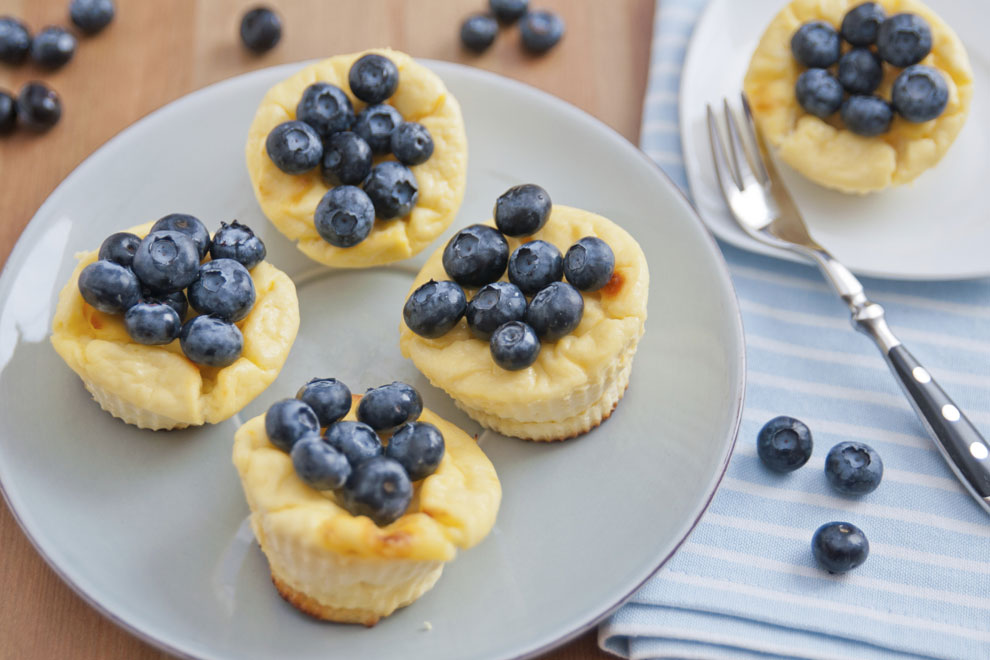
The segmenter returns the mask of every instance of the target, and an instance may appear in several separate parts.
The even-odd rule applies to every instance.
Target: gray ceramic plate
[[[433,591],[372,629],[315,622],[283,603],[272,587],[264,557],[242,525],[248,511],[229,455],[236,426],[315,376],[337,376],[357,391],[399,378],[419,386],[427,406],[471,431],[480,431],[442,392],[431,388],[397,349],[397,327],[406,290],[422,259],[367,271],[330,271],[313,265],[267,224],[253,197],[243,163],[243,142],[255,108],[265,90],[301,65],[259,71],[198,91],[152,114],[117,136],[74,171],[39,210],[9,258],[0,283],[0,476],[9,506],[42,555],[88,601],[127,629],[176,654],[200,658],[414,658],[449,659],[518,657],[543,651],[591,625],[624,600],[670,556],[701,515],[719,482],[733,444],[743,396],[744,343],[734,292],[717,248],[685,200],[640,152],[597,120],[541,91],[471,68],[428,61],[463,104],[471,154],[466,200],[452,229],[488,218],[495,198],[513,183],[538,181],[560,203],[599,212],[625,226],[645,248],[651,271],[649,319],[626,396],[608,423],[577,440],[551,445],[530,444],[485,433],[479,439],[502,479],[504,498],[495,529],[482,544],[457,556]],[[271,260],[297,280],[302,314],[300,333],[279,380],[236,418],[215,426],[165,434],[136,430],[102,412],[51,348],[47,338],[57,293],[73,268],[73,252],[96,247],[108,233],[176,211],[194,213],[214,229],[221,220],[239,219],[261,232]]]

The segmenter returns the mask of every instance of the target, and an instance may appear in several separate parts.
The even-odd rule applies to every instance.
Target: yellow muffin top
[[[273,224],[307,256],[323,264],[339,267],[366,267],[402,260],[417,254],[450,225],[462,201],[466,182],[467,140],[459,104],[436,75],[404,53],[386,49],[376,49],[359,53],[335,56],[307,67],[270,89],[262,100],[250,127],[245,151],[247,168],[256,197],[263,211]],[[400,70],[397,92],[386,102],[396,108],[406,121],[422,123],[429,131],[434,143],[434,152],[427,162],[411,167],[420,189],[416,207],[404,218],[388,220],[377,219],[369,236],[353,247],[340,248],[327,243],[315,230],[314,213],[319,202],[330,188],[322,180],[319,167],[300,175],[287,174],[277,168],[267,154],[265,144],[269,132],[278,124],[295,119],[297,105],[305,89],[314,82],[326,82],[340,87],[351,100],[357,113],[367,105],[352,94],[348,82],[348,73],[353,62],[367,53],[377,53],[389,58]],[[376,163],[393,156],[375,157]]]
[[[239,473],[248,503],[254,516],[265,516],[264,527],[274,534],[302,537],[303,542],[345,555],[394,559],[429,560],[450,560],[455,556],[457,547],[469,548],[481,541],[493,527],[501,499],[501,487],[493,466],[474,440],[458,427],[424,408],[419,420],[435,425],[444,436],[445,454],[434,474],[414,483],[413,498],[406,513],[388,525],[379,528],[368,516],[354,516],[336,503],[331,492],[316,491],[296,476],[290,456],[270,443],[265,431],[264,414],[247,421],[235,434],[233,461]],[[354,420],[360,396],[355,394],[352,407],[345,420]]]
[[[299,310],[295,287],[290,278],[267,262],[258,263],[250,272],[256,291],[256,301],[248,315],[236,324],[244,336],[242,356],[228,367],[218,368],[196,364],[185,357],[177,340],[163,346],[143,345],[130,340],[121,316],[100,312],[84,301],[78,289],[78,278],[84,268],[97,260],[98,251],[77,254],[79,263],[60,294],[53,322],[51,341],[55,349],[71,368],[84,379],[115,394],[133,405],[190,425],[220,422],[232,416],[266,388],[277,376],[287,357],[299,327]],[[142,237],[149,232],[152,222],[126,231]]]
[[[463,317],[453,329],[441,337],[430,339],[414,334],[404,322],[400,322],[400,349],[433,384],[445,390],[456,400],[471,401],[473,406],[512,405],[563,399],[595,383],[602,370],[606,369],[641,336],[647,313],[649,274],[645,255],[636,241],[621,227],[600,215],[570,207],[554,205],[546,225],[533,236],[522,239],[507,237],[511,253],[524,241],[540,239],[555,245],[563,254],[578,240],[587,236],[599,237],[610,246],[615,256],[615,267],[611,282],[596,292],[583,292],[584,308],[582,319],[574,331],[555,342],[544,342],[536,361],[527,368],[516,371],[503,370],[492,359],[488,342],[475,338]],[[443,245],[428,260],[413,282],[410,293],[429,280],[448,280],[442,261]]]
[[[928,122],[912,123],[896,115],[888,133],[873,137],[860,136],[844,128],[837,116],[826,121],[805,112],[796,100],[794,85],[804,68],[793,56],[790,49],[790,38],[804,22],[822,19],[838,29],[846,12],[863,0],[794,0],[769,23],[752,58],[744,82],[744,89],[763,134],[785,162],[808,178],[824,186],[845,192],[864,193],[911,181],[942,158],[964,124],[972,95],[972,73],[965,49],[952,29],[931,10],[916,0],[878,0],[888,15],[906,12],[916,14],[925,20],[931,28],[933,43],[932,50],[921,63],[936,68],[944,75],[949,91],[948,105],[940,116]],[[876,93],[889,100],[893,82],[902,69],[884,63],[884,79]]]

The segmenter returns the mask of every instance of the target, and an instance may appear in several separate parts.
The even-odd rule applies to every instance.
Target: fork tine
[[[723,142],[719,132],[714,112],[710,104],[706,105],[707,113],[707,124],[716,176],[724,198],[728,203],[732,194],[739,191],[739,184],[731,167],[727,160],[726,154]]]
[[[758,181],[755,175],[754,155],[748,146],[743,140],[738,120],[727,99],[723,99],[724,110],[728,129],[730,146],[732,159],[738,173],[738,180],[743,188]],[[741,162],[738,155],[740,150],[746,160]]]
[[[752,165],[757,178],[761,184],[766,185],[769,183],[769,175],[764,163],[765,152],[761,147],[760,139],[757,135],[754,126],[754,120],[749,102],[745,93],[740,93],[743,111],[745,131],[753,151],[748,153],[752,153],[754,157]]]

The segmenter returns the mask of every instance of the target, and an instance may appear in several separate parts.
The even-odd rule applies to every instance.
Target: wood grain
[[[4,263],[24,227],[47,196],[72,169],[112,136],[151,111],[198,88],[244,72],[277,64],[386,45],[423,57],[462,62],[515,78],[549,91],[595,115],[635,143],[646,79],[654,0],[540,0],[533,5],[557,10],[565,19],[568,31],[559,46],[541,58],[523,53],[517,28],[502,29],[492,49],[477,57],[459,46],[458,28],[465,15],[483,8],[485,0],[268,0],[283,17],[283,40],[274,50],[260,57],[246,52],[236,35],[242,13],[257,2],[250,0],[117,0],[117,19],[101,35],[80,38],[76,57],[60,71],[46,72],[29,63],[16,67],[0,65],[0,87],[16,92],[26,80],[44,80],[61,95],[64,115],[56,128],[42,135],[21,131],[0,140],[0,264]],[[5,506],[0,511],[0,659],[35,660],[52,658],[149,660],[169,657],[114,625],[76,596],[38,556]],[[20,17],[34,32],[48,24],[68,25],[66,0],[0,0],[0,14]],[[544,657],[548,660],[589,660],[610,657],[598,650],[593,631]]]

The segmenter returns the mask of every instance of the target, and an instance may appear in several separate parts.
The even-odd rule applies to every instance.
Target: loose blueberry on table
[[[847,522],[830,522],[819,527],[814,534],[812,540],[812,552],[819,565],[830,573],[845,573],[863,564],[869,555],[869,543],[864,533],[858,527]]]
[[[235,221],[230,225],[223,223],[213,240],[200,220],[188,214],[170,214],[158,220],[144,239],[125,231],[112,234],[101,243],[97,259],[80,272],[78,287],[83,300],[100,312],[123,316],[124,328],[135,342],[148,345],[167,345],[177,338],[185,357],[204,366],[226,367],[241,356],[245,339],[235,322],[245,319],[256,301],[256,290],[248,271],[263,259],[266,251],[263,243],[249,228]],[[186,319],[189,304],[202,315]],[[208,253],[214,257],[210,262],[199,263]]]
[[[69,9],[70,21],[83,32],[90,35],[98,33],[111,23],[115,15],[115,8],[113,0],[72,0]]]
[[[30,50],[31,42],[31,35],[24,23],[13,17],[5,16],[0,18],[0,61],[10,64],[18,64],[24,61]]]
[[[357,413],[359,421],[340,421],[350,410],[352,402],[349,387],[334,378],[312,379],[300,389],[296,399],[287,399],[274,403],[265,414],[265,428],[270,442],[284,452],[289,453],[295,473],[305,483],[316,490],[332,492],[334,501],[353,515],[366,516],[381,527],[393,522],[407,511],[413,497],[413,484],[432,475],[441,464],[445,451],[444,437],[437,427],[428,423],[415,421],[422,411],[422,401],[418,392],[406,383],[397,382],[371,389],[361,398]],[[380,434],[393,430],[394,434],[384,442]],[[321,427],[326,428],[323,437],[319,434]],[[378,431],[368,423],[378,425]]]
[[[811,456],[813,448],[813,439],[809,428],[801,421],[788,416],[778,416],[767,422],[760,430],[757,439],[757,452],[760,459],[766,467],[776,472],[785,473],[793,471],[805,465]]]
[[[849,131],[866,137],[880,136],[890,130],[896,115],[909,122],[918,123],[937,119],[948,105],[949,91],[943,74],[933,67],[918,65],[932,49],[932,32],[925,20],[915,14],[903,13],[887,17],[880,4],[869,2],[854,7],[844,17],[839,31],[824,21],[813,21],[803,24],[791,38],[791,52],[799,63],[809,68],[800,74],[795,85],[795,97],[804,111],[827,120],[838,110],[840,120]],[[876,94],[884,77],[884,67],[905,68],[896,77],[889,100]],[[841,55],[843,39],[853,47]],[[828,68],[837,63],[836,77]]]
[[[496,229],[485,225],[475,224],[458,231],[447,244],[442,255],[442,264],[448,276],[463,287],[479,287],[496,281],[505,273],[509,258],[509,248],[508,243],[502,233]]]
[[[476,13],[467,17],[461,25],[460,38],[463,45],[468,49],[477,53],[483,52],[493,43],[498,31],[498,25],[495,19],[491,15],[483,13]]]
[[[513,22],[524,16],[528,10],[529,0],[489,0],[489,7],[493,15],[501,22],[508,24]]]
[[[18,95],[17,104],[17,113],[22,123],[29,128],[41,132],[52,128],[60,119],[62,112],[62,106],[61,101],[57,93],[40,82],[30,82],[23,86]]]
[[[553,12],[544,10],[527,12],[520,21],[520,31],[522,43],[525,49],[532,53],[541,54],[546,52],[555,46],[563,36],[565,28],[564,22],[559,15]]]
[[[63,28],[55,26],[50,26],[41,30],[34,38],[31,45],[31,57],[38,65],[50,69],[57,69],[69,62],[76,51],[76,40],[74,36]]]
[[[266,7],[257,7],[245,13],[240,24],[240,37],[245,47],[255,53],[263,53],[273,48],[280,41],[282,28],[281,20],[275,12]]]
[[[0,90],[0,134],[6,134],[11,132],[15,129],[17,121],[17,103],[15,97],[5,90]]]
[[[871,447],[864,443],[848,441],[835,445],[828,453],[825,463],[825,474],[831,486],[839,492],[850,495],[862,495],[874,491],[882,481],[883,464],[879,454]]]

